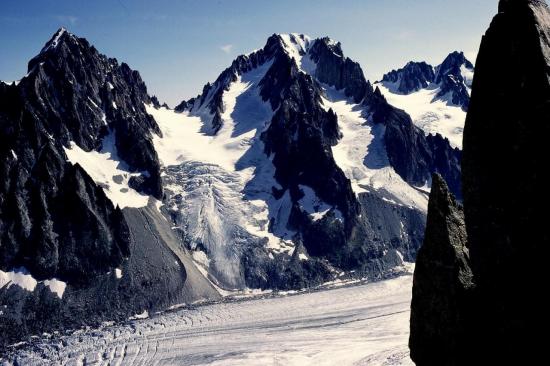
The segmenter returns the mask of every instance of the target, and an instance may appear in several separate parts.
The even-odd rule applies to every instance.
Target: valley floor
[[[27,365],[275,365],[341,365],[413,365],[408,353],[409,322],[412,276],[406,276],[375,283],[302,294],[221,303],[168,312],[146,319],[132,321],[124,325],[107,327],[97,330],[80,331],[68,336],[22,348],[18,355],[18,364]]]

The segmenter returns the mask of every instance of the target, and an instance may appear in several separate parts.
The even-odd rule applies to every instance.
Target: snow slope
[[[427,211],[428,193],[411,186],[400,177],[390,165],[384,144],[384,126],[369,122],[366,110],[361,105],[355,104],[338,91],[333,88],[325,86],[326,97],[323,102],[325,108],[330,108],[337,114],[339,126],[343,136],[337,145],[333,147],[333,154],[337,164],[351,181],[355,194],[374,190],[380,192],[390,200],[398,204],[416,208],[424,212]]]
[[[271,65],[271,61],[238,77],[236,81],[230,84],[223,96],[224,111],[222,115],[223,125],[215,136],[204,130],[210,116],[204,113],[188,112],[178,113],[164,108],[156,109],[151,106],[146,106],[147,111],[155,118],[162,132],[162,137],[155,136],[153,141],[161,162],[164,167],[163,180],[168,196],[165,204],[174,215],[175,227],[186,233],[191,250],[205,249],[211,262],[202,261],[198,264],[213,274],[223,287],[233,289],[242,288],[243,284],[240,256],[250,240],[267,238],[267,248],[275,253],[285,252],[292,254],[294,246],[290,240],[294,233],[286,229],[290,209],[289,198],[284,196],[277,201],[272,195],[272,187],[280,187],[274,178],[275,169],[269,157],[265,155],[260,135],[270,123],[273,113],[270,104],[260,98],[258,85]],[[272,231],[268,230],[270,220],[275,223]]]
[[[125,365],[287,365],[306,366],[359,365],[380,366],[413,365],[408,355],[408,325],[412,280],[412,275],[376,283],[284,297],[271,297],[239,302],[226,302],[189,309],[182,309],[141,320],[132,321],[125,325],[77,331],[73,334],[50,340],[44,338],[33,346],[19,346],[17,363],[27,365],[96,364]]]
[[[64,148],[69,160],[73,165],[78,163],[102,189],[115,206],[117,205],[121,208],[130,207],[146,207],[150,197],[136,191],[128,185],[129,179],[133,176],[139,176],[141,173],[131,173],[125,163],[119,158],[116,150],[114,133],[111,133],[103,138],[101,151],[85,151],[73,142],[71,142],[71,148]]]
[[[435,98],[440,88],[429,87],[407,95],[400,94],[395,92],[395,88],[389,83],[377,83],[377,85],[390,104],[398,108],[405,110],[411,117],[416,126],[420,128],[427,134],[434,134],[438,133],[448,138],[453,147],[462,148],[462,138],[466,114],[460,106],[453,105],[448,101]]]

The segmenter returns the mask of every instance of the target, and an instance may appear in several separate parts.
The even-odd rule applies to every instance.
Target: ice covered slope
[[[413,187],[402,179],[390,165],[384,144],[384,126],[380,124],[374,124],[369,118],[368,110],[360,104],[355,103],[340,92],[331,87],[325,86],[326,98],[322,99],[325,108],[330,108],[337,114],[342,137],[332,149],[337,164],[351,181],[355,193],[376,192],[381,195],[384,199],[396,204],[408,206],[425,212],[427,208],[427,197],[428,187]]]
[[[462,138],[466,114],[469,104],[474,68],[470,61],[460,52],[454,52],[447,56],[441,65],[433,67],[425,63],[410,62],[401,69],[393,71],[385,75],[381,81],[376,83],[390,104],[406,111],[411,117],[416,125],[422,129],[426,134],[440,134],[448,139],[454,147],[462,148]]]
[[[413,365],[408,356],[408,325],[412,278],[407,276],[376,283],[291,296],[259,299],[248,301],[223,303],[165,313],[145,320],[132,321],[125,325],[78,331],[73,334],[50,340],[44,339],[31,346],[23,345],[16,353],[17,364],[33,365],[90,364],[131,365],[285,365],[308,366],[356,365],[381,366]]]
[[[438,133],[447,138],[454,147],[462,148],[462,141],[466,112],[459,106],[452,105],[447,101],[434,99],[438,92],[438,88],[425,88],[407,95],[395,93],[390,85],[382,83],[377,85],[387,99],[389,103],[397,107],[406,111],[411,117],[416,126],[420,128],[427,134],[434,134]]]
[[[372,122],[372,105],[381,105],[358,64],[344,57],[340,44],[328,38],[312,39],[302,34],[272,35],[263,49],[239,57],[195,98],[182,102],[174,111],[151,104],[146,106],[148,113],[153,116],[162,132],[152,138],[163,170],[162,177],[165,194],[163,211],[171,218],[173,227],[181,236],[199,266],[215,284],[227,290],[251,288],[304,287],[316,285],[343,271],[368,268],[379,275],[380,267],[369,267],[369,261],[383,261],[384,272],[401,263],[395,242],[407,249],[401,253],[412,261],[423,230],[421,218],[409,224],[410,212],[417,218],[422,216],[427,204],[426,185],[431,174],[420,174],[418,187],[408,182],[391,166],[384,141],[385,124]],[[375,211],[388,213],[383,230],[373,213],[366,217],[361,212]],[[374,201],[358,195],[371,195]]]

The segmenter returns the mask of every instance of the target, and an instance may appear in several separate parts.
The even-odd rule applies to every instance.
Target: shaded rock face
[[[372,87],[369,82],[365,79],[362,69],[358,63],[344,56],[340,42],[336,43],[327,38],[316,40],[309,51],[310,57],[317,65],[315,72],[315,77],[320,81],[334,87],[339,90],[344,90],[346,96],[352,98],[355,103],[360,103],[368,92],[372,92]]]
[[[419,365],[439,365],[444,364],[443,360],[450,359],[459,360],[463,351],[460,346],[463,338],[467,336],[464,323],[467,318],[467,304],[474,287],[467,246],[467,238],[463,210],[452,195],[441,176],[434,175],[429,204],[426,231],[423,244],[418,253],[414,275],[413,296],[411,307],[411,334],[410,339],[411,357]],[[463,363],[455,362],[456,366]]]
[[[468,247],[475,290],[470,294],[460,295],[435,289],[434,284],[441,283],[450,288],[461,281],[460,274],[441,273],[438,277],[425,278],[423,268],[437,271],[438,263],[445,262],[445,254],[421,250],[418,260],[411,320],[411,354],[418,365],[497,364],[543,364],[546,359],[542,337],[548,321],[548,312],[540,294],[547,285],[547,261],[550,245],[550,237],[545,227],[549,200],[546,194],[547,186],[544,171],[548,163],[548,155],[544,150],[545,138],[550,128],[550,78],[550,11],[544,1],[510,0],[500,2],[499,11],[483,39],[477,61],[471,101],[465,127],[463,165],[464,214],[467,237],[461,242]],[[451,351],[448,356],[439,354],[434,346],[426,343],[422,336],[441,324],[441,317],[430,311],[430,299],[441,297],[452,306],[446,313],[445,334],[438,344],[445,349],[458,349],[460,354]],[[427,240],[434,231],[442,233],[433,243],[426,241],[429,249],[434,243],[444,248],[448,242],[461,239],[452,233],[445,234],[445,223],[429,220],[426,235]],[[434,210],[445,210],[446,203],[430,203],[430,207],[438,205]]]
[[[430,65],[424,62],[409,62],[404,68],[397,70],[393,70],[383,76],[382,82],[398,83],[397,91],[402,94],[409,94],[429,86],[429,84],[433,82],[435,78],[434,68]]]

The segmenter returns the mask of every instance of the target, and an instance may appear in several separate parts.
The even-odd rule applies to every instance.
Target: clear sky
[[[474,62],[481,37],[497,10],[497,0],[201,0],[0,0],[0,80],[10,81],[20,79],[26,72],[26,64],[61,25],[77,35],[85,37],[103,53],[126,62],[133,68],[139,70],[150,92],[171,105],[198,94],[206,82],[214,80],[231,62],[236,56],[263,47],[268,36],[274,33],[304,33],[314,37],[328,36],[343,43],[344,54],[360,63],[368,79],[378,80],[386,71],[403,66],[409,60],[424,60],[433,64],[439,64],[447,54],[455,50],[463,50]]]

